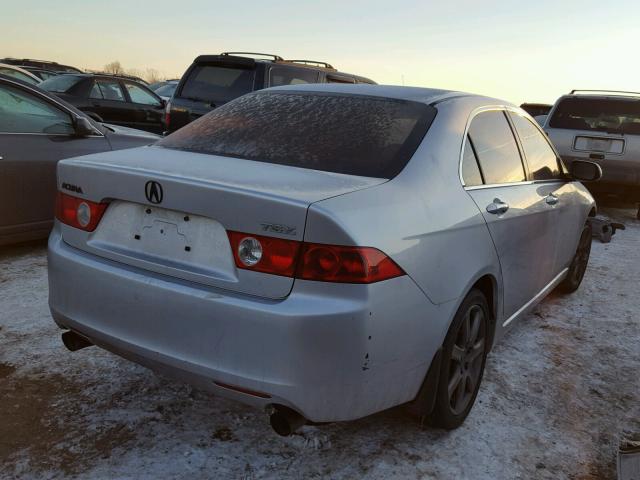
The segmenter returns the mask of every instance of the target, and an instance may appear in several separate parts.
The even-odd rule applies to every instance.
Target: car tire
[[[429,418],[429,425],[450,430],[459,427],[468,415],[475,401],[483,375],[487,355],[490,345],[490,313],[486,298],[480,290],[473,289],[467,295],[460,306],[449,329],[442,348],[442,359],[434,409]]]
[[[575,292],[579,287],[584,277],[588,263],[590,255],[592,240],[592,228],[590,224],[586,223],[582,231],[576,252],[569,267],[566,277],[557,288],[559,292],[567,294]]]

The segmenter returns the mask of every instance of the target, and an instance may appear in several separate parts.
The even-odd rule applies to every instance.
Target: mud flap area
[[[414,400],[406,404],[406,409],[409,414],[414,416],[423,418],[431,414],[434,408],[439,380],[441,366],[442,352],[442,348],[439,348],[433,358],[428,371],[417,395]]]

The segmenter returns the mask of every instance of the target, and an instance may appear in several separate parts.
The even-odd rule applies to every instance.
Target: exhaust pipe
[[[273,413],[270,416],[270,423],[275,432],[279,435],[285,437],[290,435],[307,423],[307,419],[292,409],[281,405],[275,405]]]
[[[61,335],[62,341],[66,348],[71,351],[76,351],[94,345],[93,343],[84,337],[72,331],[66,331]]]

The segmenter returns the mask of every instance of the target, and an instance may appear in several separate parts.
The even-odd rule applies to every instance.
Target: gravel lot
[[[631,210],[610,209],[605,212],[628,226],[607,245],[594,241],[590,266],[580,291],[570,297],[552,295],[529,316],[517,324],[491,354],[478,400],[466,423],[454,433],[423,428],[397,408],[354,422],[305,428],[290,438],[281,438],[271,431],[264,413],[166,379],[96,348],[69,353],[59,339],[60,331],[51,321],[47,306],[46,247],[41,243],[0,250],[0,478],[191,478],[459,478],[485,479],[544,478],[602,479],[615,478],[615,454],[623,430],[640,431],[640,224]]]

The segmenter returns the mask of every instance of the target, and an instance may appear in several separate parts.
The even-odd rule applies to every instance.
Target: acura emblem
[[[163,191],[162,187],[159,182],[153,181],[148,181],[145,185],[145,194],[146,198],[150,203],[157,204],[161,203],[163,199]]]

